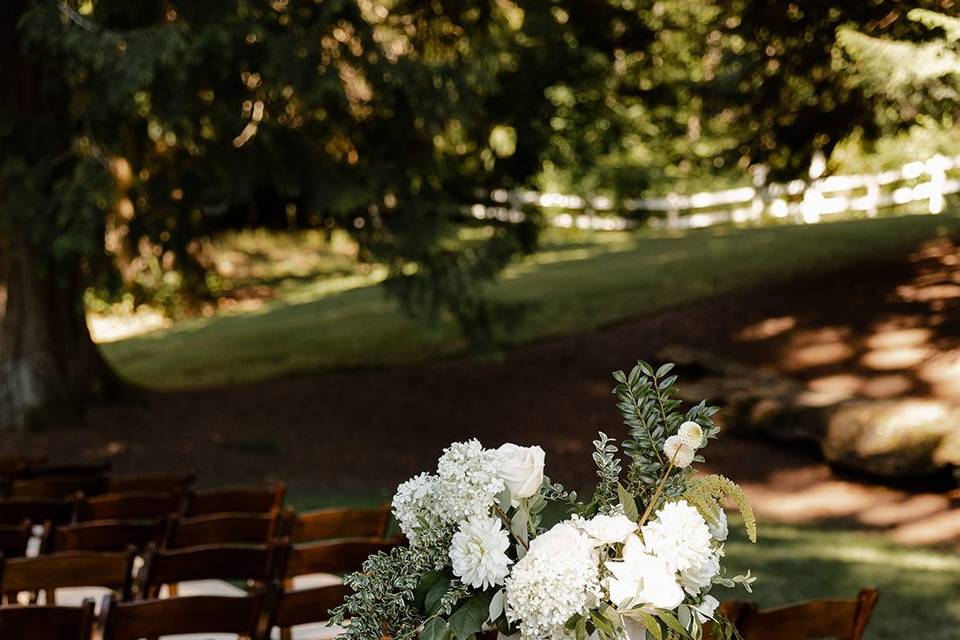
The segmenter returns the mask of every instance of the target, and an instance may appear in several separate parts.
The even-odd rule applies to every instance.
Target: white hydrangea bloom
[[[710,533],[706,523],[696,508],[683,500],[669,502],[657,512],[655,518],[642,527],[642,537],[648,551],[665,561],[672,571],[684,572],[703,565],[713,552]]]
[[[671,610],[679,606],[684,598],[683,591],[677,581],[676,574],[665,561],[649,553],[638,536],[630,535],[624,546],[621,561],[607,560],[604,565],[611,575],[606,582],[610,600],[615,606],[625,611],[638,607],[650,607]]]
[[[695,455],[695,450],[684,442],[680,435],[673,435],[666,439],[663,446],[663,450],[666,455],[668,460],[677,468],[684,468],[688,466],[693,462]]]
[[[513,622],[518,622],[523,640],[561,640],[571,636],[563,626],[572,615],[584,613],[597,604],[601,595],[598,555],[590,538],[569,520],[558,524],[533,540],[527,553],[514,567],[506,582],[506,609],[508,618]]]
[[[420,532],[425,529],[434,528],[446,522],[438,496],[439,478],[426,473],[422,473],[402,483],[398,488],[392,502],[392,510],[401,530],[409,540],[412,546],[417,546],[420,540]]]
[[[587,521],[576,516],[572,521],[578,528],[590,537],[595,546],[600,546],[625,542],[629,536],[638,530],[637,523],[622,514],[617,513],[611,515],[599,514]]]
[[[681,583],[684,589],[693,596],[697,595],[712,584],[713,578],[720,572],[719,554],[713,553],[701,564],[680,572]]]
[[[440,494],[439,499],[448,519],[454,522],[488,516],[498,494],[502,492],[505,486],[500,474],[500,457],[497,451],[484,449],[478,440],[474,439],[464,442],[454,443],[445,449],[438,463],[438,489]]]
[[[510,545],[507,531],[503,529],[500,518],[474,518],[461,523],[457,532],[453,536],[449,554],[454,575],[460,578],[463,583],[477,589],[487,589],[493,586],[502,584],[509,571],[508,567],[513,561],[505,554]]]
[[[693,421],[686,421],[679,426],[678,435],[685,444],[693,449],[697,449],[703,446],[704,435],[702,427],[697,423]]]

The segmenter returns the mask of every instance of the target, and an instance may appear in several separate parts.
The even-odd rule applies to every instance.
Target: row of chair
[[[255,640],[267,640],[274,629],[284,629],[315,620],[317,605],[324,611],[342,601],[347,589],[342,586],[332,587],[323,595],[327,600],[303,599],[303,592],[290,592],[275,584],[244,597],[214,596],[193,596],[123,602],[111,596],[105,597],[98,621],[93,600],[86,600],[79,608],[44,605],[14,606],[0,606],[0,629],[5,640],[89,640],[94,637],[104,640],[135,640],[183,634],[225,633]]]

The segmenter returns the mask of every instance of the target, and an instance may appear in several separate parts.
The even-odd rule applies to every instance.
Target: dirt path
[[[658,350],[672,343],[713,350],[746,363],[775,369],[804,380],[809,392],[838,398],[854,394],[881,397],[919,394],[960,400],[960,248],[946,240],[929,244],[915,254],[827,275],[805,277],[668,311],[614,327],[518,349],[495,361],[454,360],[400,370],[342,373],[287,379],[206,391],[153,394],[121,406],[95,406],[78,428],[48,430],[5,442],[3,449],[47,450],[54,459],[109,458],[122,471],[197,469],[204,484],[285,479],[297,495],[381,491],[432,465],[444,444],[475,435],[490,446],[507,440],[542,444],[548,451],[548,472],[556,479],[575,486],[591,482],[590,441],[599,428],[616,437],[623,431],[612,401],[610,371],[630,366],[636,358],[655,359]],[[795,521],[836,520],[888,531],[906,543],[960,543],[960,495],[941,492],[896,490],[838,477],[809,452],[727,437],[706,450],[711,467],[745,484],[762,515]]]

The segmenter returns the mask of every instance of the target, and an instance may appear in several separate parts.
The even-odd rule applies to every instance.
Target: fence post
[[[944,193],[946,178],[947,159],[940,154],[937,154],[925,162],[925,171],[930,177],[929,186],[930,190],[928,208],[930,214],[938,214],[942,212],[945,204]]]

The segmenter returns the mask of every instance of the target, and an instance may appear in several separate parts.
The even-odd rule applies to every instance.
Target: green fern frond
[[[717,474],[693,477],[684,495],[685,499],[700,512],[709,523],[716,523],[719,517],[719,512],[725,499],[730,499],[735,503],[743,518],[745,530],[752,543],[757,541],[757,529],[755,516],[752,507],[742,489],[735,483],[724,476]]]

